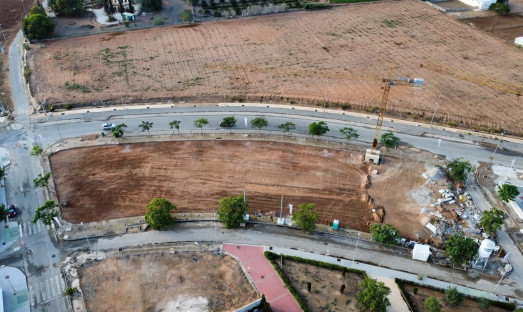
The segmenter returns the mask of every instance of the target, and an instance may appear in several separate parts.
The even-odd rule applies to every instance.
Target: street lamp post
[[[81,225],[86,239],[89,247],[89,251],[91,252],[92,251],[88,236],[87,235],[85,229],[85,225],[84,227],[83,222],[81,222]]]
[[[434,107],[433,115],[431,121],[431,126],[433,122],[435,117],[435,112],[436,114],[439,104],[440,98],[443,97],[443,98],[445,97],[441,94],[440,93],[436,102],[435,109]]]
[[[354,252],[352,262],[353,266],[355,262],[355,258],[359,242],[360,234],[358,231],[357,236],[357,242]]]
[[[16,295],[16,291],[11,283],[9,279],[9,275],[5,275],[5,279],[7,280],[13,291],[13,295]]]

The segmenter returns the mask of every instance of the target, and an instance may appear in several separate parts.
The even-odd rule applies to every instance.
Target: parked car
[[[102,129],[105,130],[110,130],[116,128],[116,124],[110,123],[105,123],[102,125]]]
[[[8,217],[11,218],[16,217],[17,215],[17,211],[14,205],[11,205],[9,208],[8,213]]]

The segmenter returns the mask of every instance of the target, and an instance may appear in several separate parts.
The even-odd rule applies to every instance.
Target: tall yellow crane
[[[391,86],[394,85],[394,81],[392,79],[392,74],[395,67],[395,64],[393,64],[390,71],[388,78],[384,81],[386,83],[384,88],[384,92],[381,100],[379,110],[379,114],[374,135],[373,143],[372,144],[372,148],[375,150],[377,147],[378,139],[380,135],[387,104]]]

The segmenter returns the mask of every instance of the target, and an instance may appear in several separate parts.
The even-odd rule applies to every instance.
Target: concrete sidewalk
[[[251,280],[254,284],[260,293],[265,295],[267,302],[269,302],[274,312],[298,312],[302,311],[298,304],[294,298],[264,255],[264,246],[253,246],[230,244],[223,244],[222,249],[227,253],[238,259],[249,275]]]
[[[3,306],[3,311],[10,312],[30,312],[29,297],[28,298],[27,280],[25,274],[20,269],[13,267],[8,267],[2,266],[0,269],[0,287],[2,292]]]

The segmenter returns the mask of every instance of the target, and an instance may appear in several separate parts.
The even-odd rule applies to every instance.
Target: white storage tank
[[[480,259],[481,258],[489,258],[494,249],[495,245],[494,241],[488,239],[484,239],[486,240],[483,240],[478,251]]]

